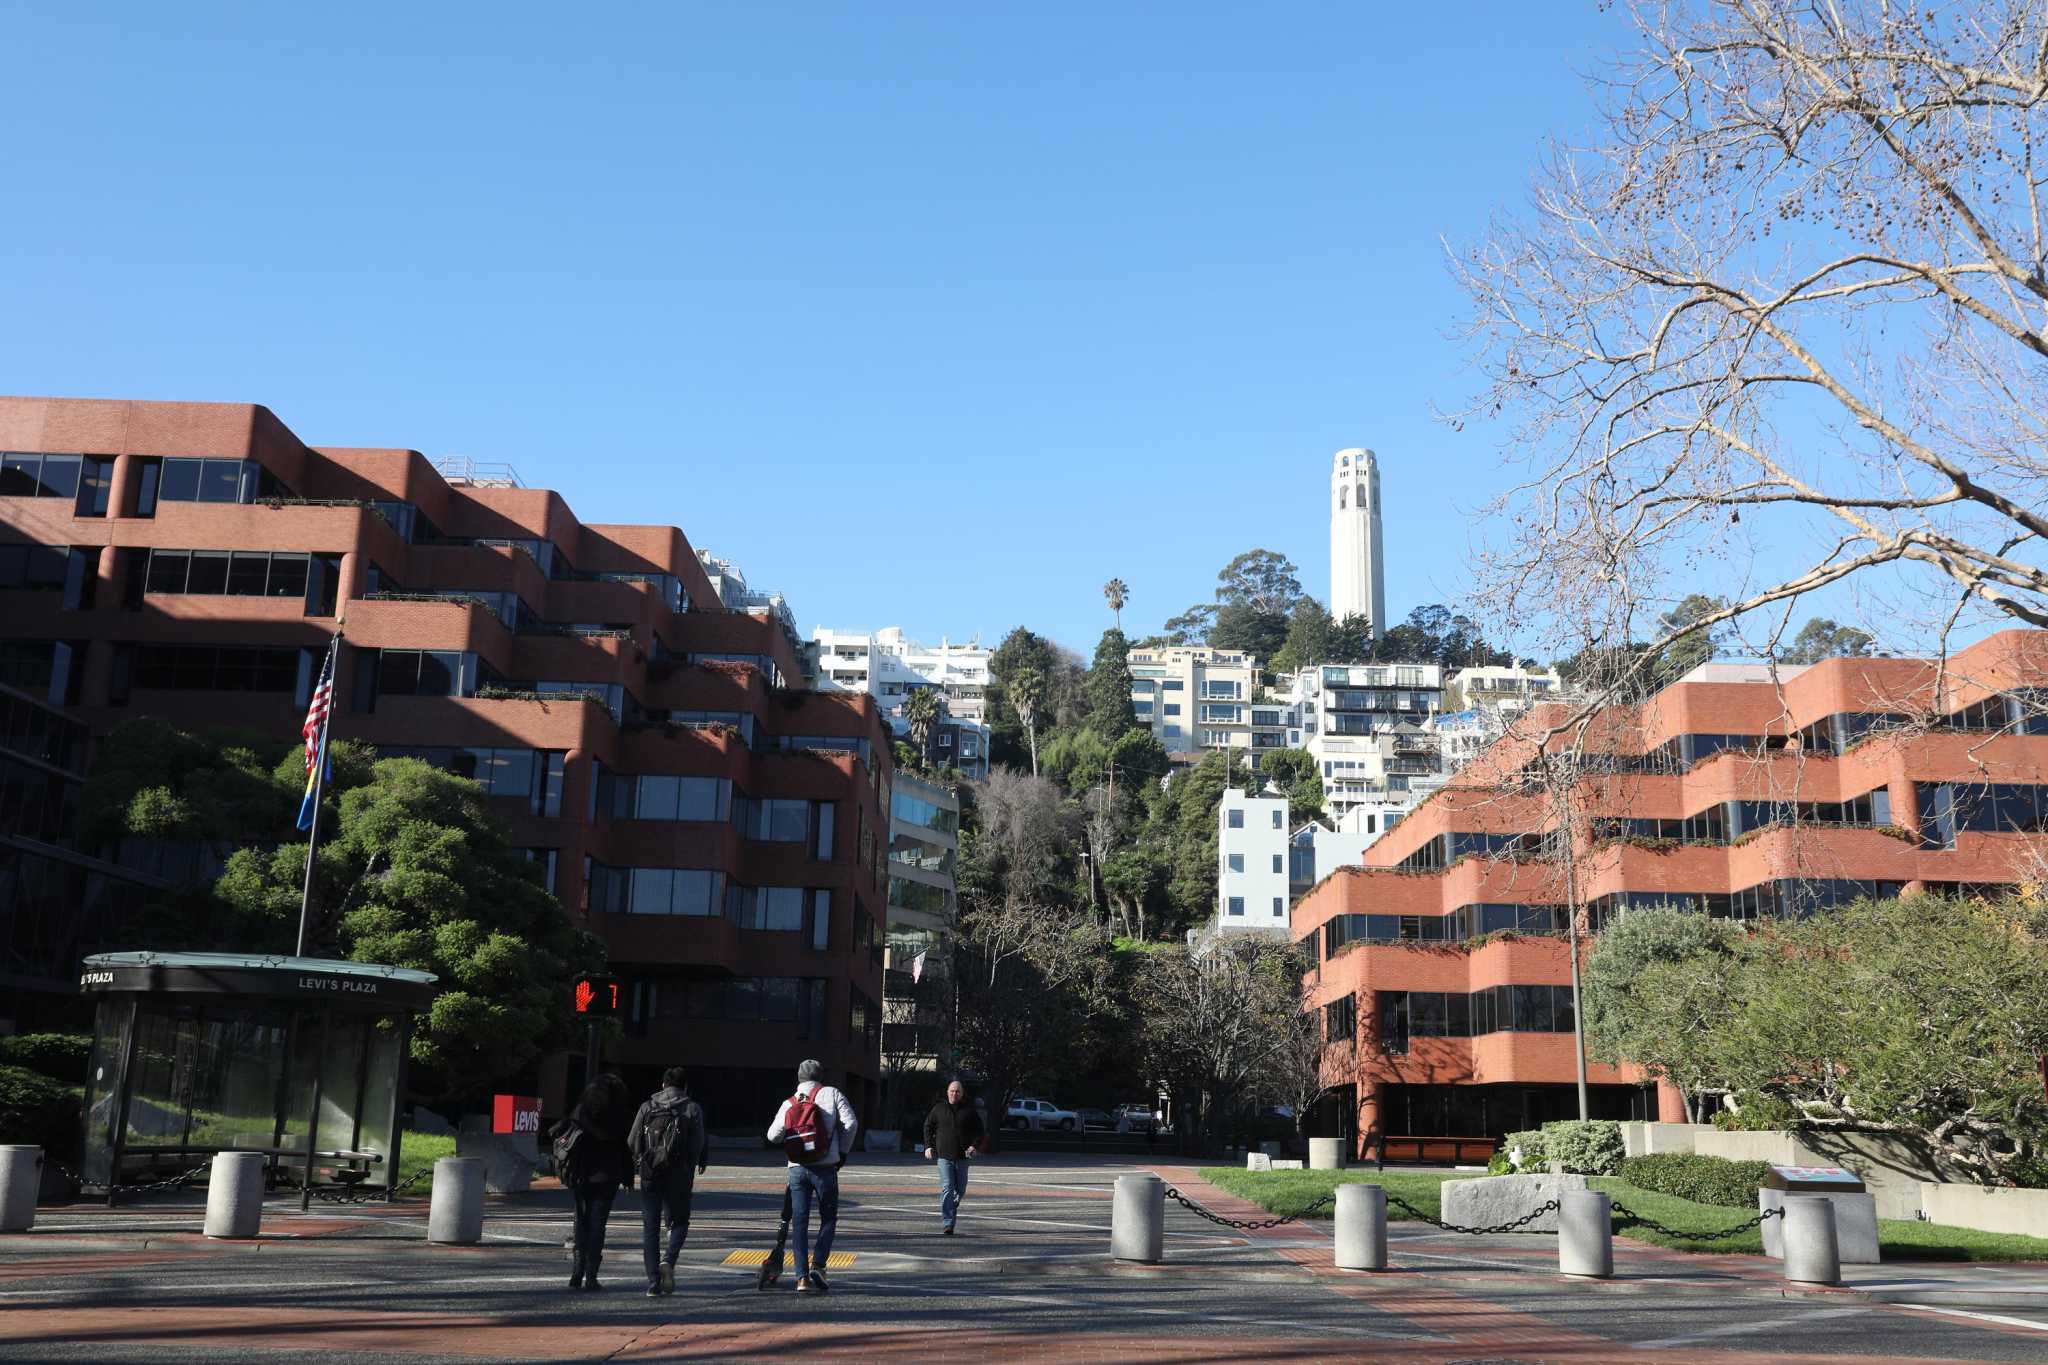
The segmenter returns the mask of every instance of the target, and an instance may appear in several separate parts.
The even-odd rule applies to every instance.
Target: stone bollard
[[[1559,1270],[1562,1274],[1594,1278],[1610,1278],[1613,1269],[1611,1204],[1607,1193],[1588,1190],[1566,1190],[1560,1196],[1558,1235]]]
[[[428,1242],[449,1244],[475,1244],[481,1240],[485,1186],[485,1162],[479,1158],[443,1157],[435,1162],[428,1225]]]
[[[1786,1279],[1799,1283],[1832,1285],[1840,1282],[1840,1261],[1833,1205],[1828,1199],[1819,1197],[1790,1197],[1783,1204],[1783,1242]]]
[[[1335,1229],[1334,1263],[1340,1270],[1383,1271],[1387,1269],[1387,1206],[1385,1188],[1375,1184],[1352,1182],[1337,1185],[1334,1217]]]
[[[1311,1137],[1309,1141],[1309,1170],[1341,1169],[1346,1165],[1344,1149],[1345,1138]]]
[[[1164,1227],[1164,1183],[1158,1176],[1146,1174],[1121,1176],[1115,1181],[1111,1235],[1113,1259],[1156,1264],[1162,1259]]]
[[[203,1229],[205,1236],[215,1238],[251,1238],[259,1233],[264,1192],[265,1155],[255,1152],[220,1152],[213,1157],[208,1182],[207,1204]]]
[[[42,1148],[32,1145],[0,1145],[0,1232],[25,1231],[33,1227],[43,1165]]]

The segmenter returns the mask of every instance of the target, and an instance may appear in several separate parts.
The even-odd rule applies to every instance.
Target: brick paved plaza
[[[424,1203],[297,1213],[295,1201],[272,1205],[256,1242],[206,1242],[196,1201],[116,1209],[44,1210],[34,1231],[0,1241],[0,1359],[174,1361],[227,1358],[374,1361],[757,1359],[794,1352],[829,1359],[1488,1360],[2048,1360],[2048,1267],[1909,1265],[1853,1268],[1842,1290],[1788,1293],[1772,1263],[1748,1256],[1690,1256],[1618,1242],[1616,1280],[1590,1286],[1558,1278],[1552,1237],[1457,1238],[1408,1223],[1393,1227],[1393,1272],[1367,1277],[1333,1269],[1327,1223],[1234,1234],[1169,1205],[1166,1264],[1148,1270],[1107,1260],[1110,1184],[1130,1165],[1017,1155],[978,1165],[956,1239],[937,1237],[931,1170],[907,1158],[867,1160],[846,1169],[838,1250],[849,1257],[824,1300],[757,1290],[745,1256],[772,1242],[781,1171],[764,1160],[714,1168],[698,1188],[692,1232],[672,1298],[642,1296],[636,1196],[622,1195],[611,1226],[602,1295],[566,1291],[566,1198],[556,1189],[492,1201],[481,1247],[428,1247]],[[1155,1169],[1217,1212],[1257,1214],[1181,1167]]]

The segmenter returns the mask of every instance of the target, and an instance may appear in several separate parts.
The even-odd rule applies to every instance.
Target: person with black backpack
[[[598,1276],[607,1225],[619,1186],[631,1183],[632,1161],[625,1142],[627,1093],[621,1079],[606,1074],[587,1084],[571,1114],[553,1129],[551,1140],[558,1178],[574,1195],[574,1268],[568,1288],[595,1291],[602,1289]]]
[[[839,1089],[821,1083],[822,1063],[807,1059],[798,1066],[796,1094],[782,1103],[766,1134],[769,1142],[782,1144],[787,1161],[787,1184],[798,1292],[826,1293],[829,1288],[824,1276],[836,1227],[839,1169],[852,1149],[859,1125],[850,1103]],[[814,1203],[818,1212],[818,1237],[814,1256],[808,1242],[808,1215]]]
[[[639,1107],[626,1137],[640,1179],[643,1228],[643,1257],[650,1297],[673,1292],[675,1266],[688,1231],[694,1178],[707,1168],[708,1137],[703,1110],[688,1094],[684,1068],[671,1066],[663,1073],[661,1088]],[[660,1236],[664,1210],[667,1214],[669,1231],[665,1250]]]

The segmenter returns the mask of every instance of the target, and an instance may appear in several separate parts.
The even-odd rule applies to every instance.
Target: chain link
[[[1611,1202],[1611,1211],[1617,1219],[1678,1239],[1697,1241],[1712,1241],[1726,1239],[1757,1228],[1768,1219],[1783,1216],[1783,1208],[1767,1210],[1733,1227],[1710,1232],[1703,1232],[1674,1229],[1629,1209],[1617,1202]]]
[[[1557,1200],[1548,1200],[1518,1219],[1489,1227],[1471,1227],[1449,1223],[1426,1213],[1407,1201],[1389,1192],[1387,1198],[1389,1205],[1404,1210],[1417,1220],[1445,1231],[1468,1235],[1497,1235],[1516,1231],[1546,1214],[1560,1209],[1561,1205]]]
[[[1317,1198],[1294,1214],[1263,1220],[1239,1220],[1217,1214],[1196,1203],[1171,1186],[1167,1186],[1164,1191],[1165,1195],[1197,1215],[1217,1225],[1239,1230],[1263,1230],[1284,1225],[1309,1216],[1321,1207],[1335,1203],[1335,1192]]]
[[[400,1181],[387,1192],[375,1189],[316,1187],[311,1190],[311,1198],[319,1202],[342,1205],[355,1205],[379,1202],[395,1197],[420,1181],[431,1176],[433,1170],[429,1166]]]
[[[197,1178],[210,1172],[212,1166],[209,1162],[158,1182],[116,1184],[109,1192],[118,1197],[185,1188]],[[349,1205],[379,1202],[388,1197],[383,1190],[339,1190],[317,1187],[310,1192],[313,1199],[324,1203]],[[76,1189],[91,1188],[105,1190],[105,1186],[94,1184],[89,1186],[77,1173],[60,1163],[46,1158],[45,1162]],[[390,1197],[402,1193],[433,1173],[429,1166],[402,1180],[389,1193]]]

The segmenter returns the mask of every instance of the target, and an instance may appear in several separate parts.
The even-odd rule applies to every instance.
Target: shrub
[[[81,1085],[85,1082],[92,1041],[88,1035],[42,1033],[0,1037],[0,1065],[21,1067],[67,1084]]]
[[[1502,1154],[1510,1153],[1518,1147],[1522,1150],[1521,1170],[1545,1170],[1548,1158],[1545,1153],[1545,1135],[1539,1131],[1532,1130],[1506,1134],[1499,1150]]]
[[[1625,1150],[1618,1122],[1597,1120],[1570,1120],[1545,1124],[1541,1134],[1547,1160],[1561,1163],[1567,1172],[1595,1175],[1608,1175],[1618,1171],[1625,1156]]]
[[[1712,1123],[1719,1131],[1774,1131],[1797,1126],[1799,1115],[1790,1103],[1777,1097],[1751,1093],[1739,1096],[1740,1112],[1723,1109],[1713,1114]]]
[[[0,1065],[0,1142],[36,1145],[68,1156],[77,1145],[81,1119],[78,1100],[69,1088],[48,1077],[18,1066]]]
[[[1704,1204],[1753,1210],[1757,1201],[1756,1193],[1769,1169],[1769,1164],[1761,1161],[1734,1161],[1717,1157],[1684,1153],[1666,1153],[1625,1158],[1620,1167],[1622,1178],[1641,1189],[1662,1193]]]
[[[1487,1168],[1487,1175],[1494,1176],[1515,1173],[1514,1168],[1507,1154],[1503,1151],[1496,1151],[1490,1159]]]

